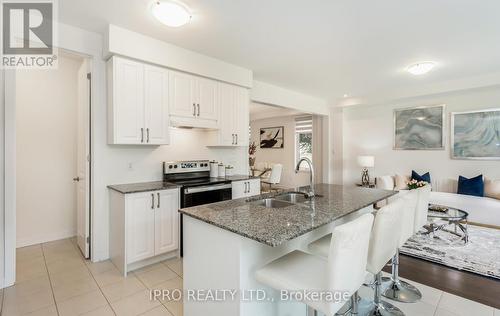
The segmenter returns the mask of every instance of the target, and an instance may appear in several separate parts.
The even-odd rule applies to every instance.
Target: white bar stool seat
[[[397,307],[385,301],[381,301],[381,271],[388,261],[393,257],[397,250],[401,232],[401,228],[403,219],[402,215],[405,204],[402,199],[398,199],[393,202],[383,207],[376,212],[374,223],[371,236],[367,264],[367,271],[375,275],[374,290],[374,296],[373,301],[369,301],[362,299],[359,304],[358,315],[381,316],[379,315],[404,316],[404,313]]]
[[[431,188],[429,184],[423,187],[412,191],[401,197],[405,203],[406,209],[404,214],[401,238],[399,241],[399,247],[401,247],[421,228],[425,225],[427,217],[427,213]],[[399,249],[392,259],[392,274],[390,278],[382,278],[383,296],[403,303],[414,303],[422,299],[422,293],[416,287],[409,283],[399,279]]]
[[[365,214],[352,221],[334,228],[332,235],[332,246],[329,251],[329,255],[324,258],[308,254],[301,251],[294,251],[268,264],[256,272],[256,279],[266,285],[277,290],[302,291],[316,291],[320,293],[335,293],[347,292],[351,297],[363,284],[371,230],[373,222],[373,214]],[[302,302],[317,311],[327,315],[333,315],[342,308],[349,299],[341,300],[335,301],[323,301],[319,300]]]

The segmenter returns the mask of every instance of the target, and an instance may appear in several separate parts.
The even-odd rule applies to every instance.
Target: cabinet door
[[[236,182],[232,182],[232,199],[236,199],[246,197],[247,186],[246,181],[238,181]]]
[[[144,142],[144,98],[143,94],[144,82],[144,69],[143,64],[125,59],[114,57],[112,61],[113,63],[113,83],[112,81],[114,132],[114,144],[140,144]]]
[[[155,214],[153,202],[153,193],[146,193],[132,194],[126,197],[127,201],[126,210],[126,250],[127,264],[142,260],[154,256],[155,250],[154,232],[155,226]]]
[[[236,113],[235,102],[235,94],[234,87],[230,85],[221,83],[219,86],[220,113],[219,116],[219,145],[224,146],[232,146],[236,144],[235,129],[237,117]]]
[[[174,71],[170,71],[169,80],[169,105],[170,115],[184,117],[195,118],[197,113],[195,104],[196,102],[194,95],[195,87],[195,81],[193,76],[186,74]]]
[[[252,196],[259,195],[261,192],[261,184],[260,179],[253,179],[248,181],[249,185],[249,191],[247,194],[247,196]]]
[[[199,107],[197,114],[198,117],[202,119],[217,120],[218,108],[218,99],[217,101],[218,93],[218,82],[211,80],[202,78],[198,78],[196,88],[197,103]]]
[[[169,144],[169,131],[168,127],[169,123],[168,110],[168,71],[162,68],[150,66],[145,66],[144,71],[145,119],[145,125],[146,131],[145,142],[149,144],[164,145]]]
[[[235,91],[235,101],[236,121],[235,132],[237,135],[237,146],[249,146],[249,123],[249,93],[248,89],[239,87],[234,87]]]
[[[155,255],[157,255],[178,249],[179,241],[179,218],[178,211],[180,207],[179,196],[179,190],[168,190],[166,191],[161,191],[156,193],[157,203],[155,213]]]

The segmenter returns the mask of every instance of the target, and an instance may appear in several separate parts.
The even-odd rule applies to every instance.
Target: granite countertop
[[[127,184],[109,185],[108,184],[108,188],[114,190],[123,194],[127,194],[143,192],[162,190],[179,188],[180,186],[172,183],[159,181],[152,181],[154,182],[131,183]],[[234,175],[219,179],[223,180],[236,181],[241,181],[255,179],[259,177],[255,177],[246,175]]]
[[[387,198],[397,193],[393,191],[325,184],[315,185],[316,193],[322,197],[315,197],[311,202],[293,205],[283,208],[266,208],[255,202],[263,198],[275,196],[280,193],[264,194],[256,197],[239,199],[182,209],[181,213],[240,235],[257,241],[273,247],[277,247],[287,241],[293,239],[317,228],[330,223],[342,217]],[[297,191],[308,191],[308,186],[284,191],[288,192]]]
[[[108,188],[123,194],[127,194],[143,192],[163,190],[180,188],[179,186],[171,183],[160,181],[155,181],[153,182],[133,183],[129,184],[109,185]]]

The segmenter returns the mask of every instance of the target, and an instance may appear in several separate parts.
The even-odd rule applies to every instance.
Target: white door
[[[145,139],[144,114],[144,68],[143,64],[130,60],[114,57],[113,72],[114,72],[113,89],[113,94],[115,126],[115,142],[118,144],[139,144],[144,143]]]
[[[88,60],[84,60],[78,71],[78,85],[77,134],[77,175],[75,179],[76,183],[77,213],[77,243],[84,257],[89,259],[90,253],[90,192],[89,188],[90,160],[90,119],[89,117],[91,97],[90,92],[90,77],[87,77],[90,69]]]
[[[168,113],[168,71],[162,68],[150,66],[145,66],[144,73],[145,120],[146,134],[146,138],[145,143],[159,145],[165,145],[169,144]]]
[[[235,87],[235,96],[236,118],[236,124],[235,129],[237,136],[237,146],[248,146],[249,144],[249,90],[245,88]]]
[[[219,121],[220,145],[225,146],[230,146],[235,145],[236,139],[235,132],[236,118],[237,120],[236,112],[235,103],[234,105],[235,97],[234,88],[230,85],[221,83],[219,86],[219,90],[220,110]]]
[[[161,191],[156,193],[156,204],[157,202],[155,213],[155,255],[157,255],[178,249],[179,245],[179,218],[178,211],[180,207],[179,194],[179,190],[168,190],[166,191]]]
[[[197,105],[198,107],[197,112],[197,116],[203,119],[216,120],[218,112],[217,110],[218,106],[217,98],[218,92],[218,82],[211,80],[202,78],[198,78],[197,81],[196,93],[197,95]]]
[[[127,196],[126,217],[126,260],[127,264],[139,261],[154,256],[155,244],[154,238],[155,220],[155,193],[151,192],[143,193],[132,194]]]
[[[247,187],[248,189],[247,181],[238,181],[236,182],[232,182],[232,199],[237,199],[241,198],[246,197]]]
[[[169,77],[169,99],[170,97],[169,107],[170,115],[184,117],[193,118],[197,115],[196,102],[194,97],[195,83],[193,76],[186,74],[174,71],[170,71]]]

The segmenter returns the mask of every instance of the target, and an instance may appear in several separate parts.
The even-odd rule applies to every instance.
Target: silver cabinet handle
[[[197,104],[193,103],[193,116],[196,116],[196,105]]]
[[[236,138],[236,141],[235,143],[237,146],[238,142],[238,134],[235,134]]]
[[[248,186],[248,192],[246,193],[250,193],[251,189],[250,182],[247,182]]]
[[[198,102],[197,106],[198,108],[198,112],[197,116],[199,117],[200,115],[200,105]]]
[[[150,141],[149,130],[149,128],[146,129],[147,135],[147,143],[151,142]]]
[[[245,182],[245,192],[243,193],[248,193],[249,192],[248,187],[248,182]]]
[[[157,193],[157,199],[158,197],[157,204],[157,208],[160,208],[160,193]]]
[[[152,200],[151,209],[154,209],[154,194],[151,194]]]
[[[76,176],[78,177],[73,178],[73,181],[78,182],[80,181],[80,177]]]
[[[232,145],[234,145],[234,134],[232,134]]]
[[[145,142],[144,141],[144,128],[141,128],[141,143]]]

